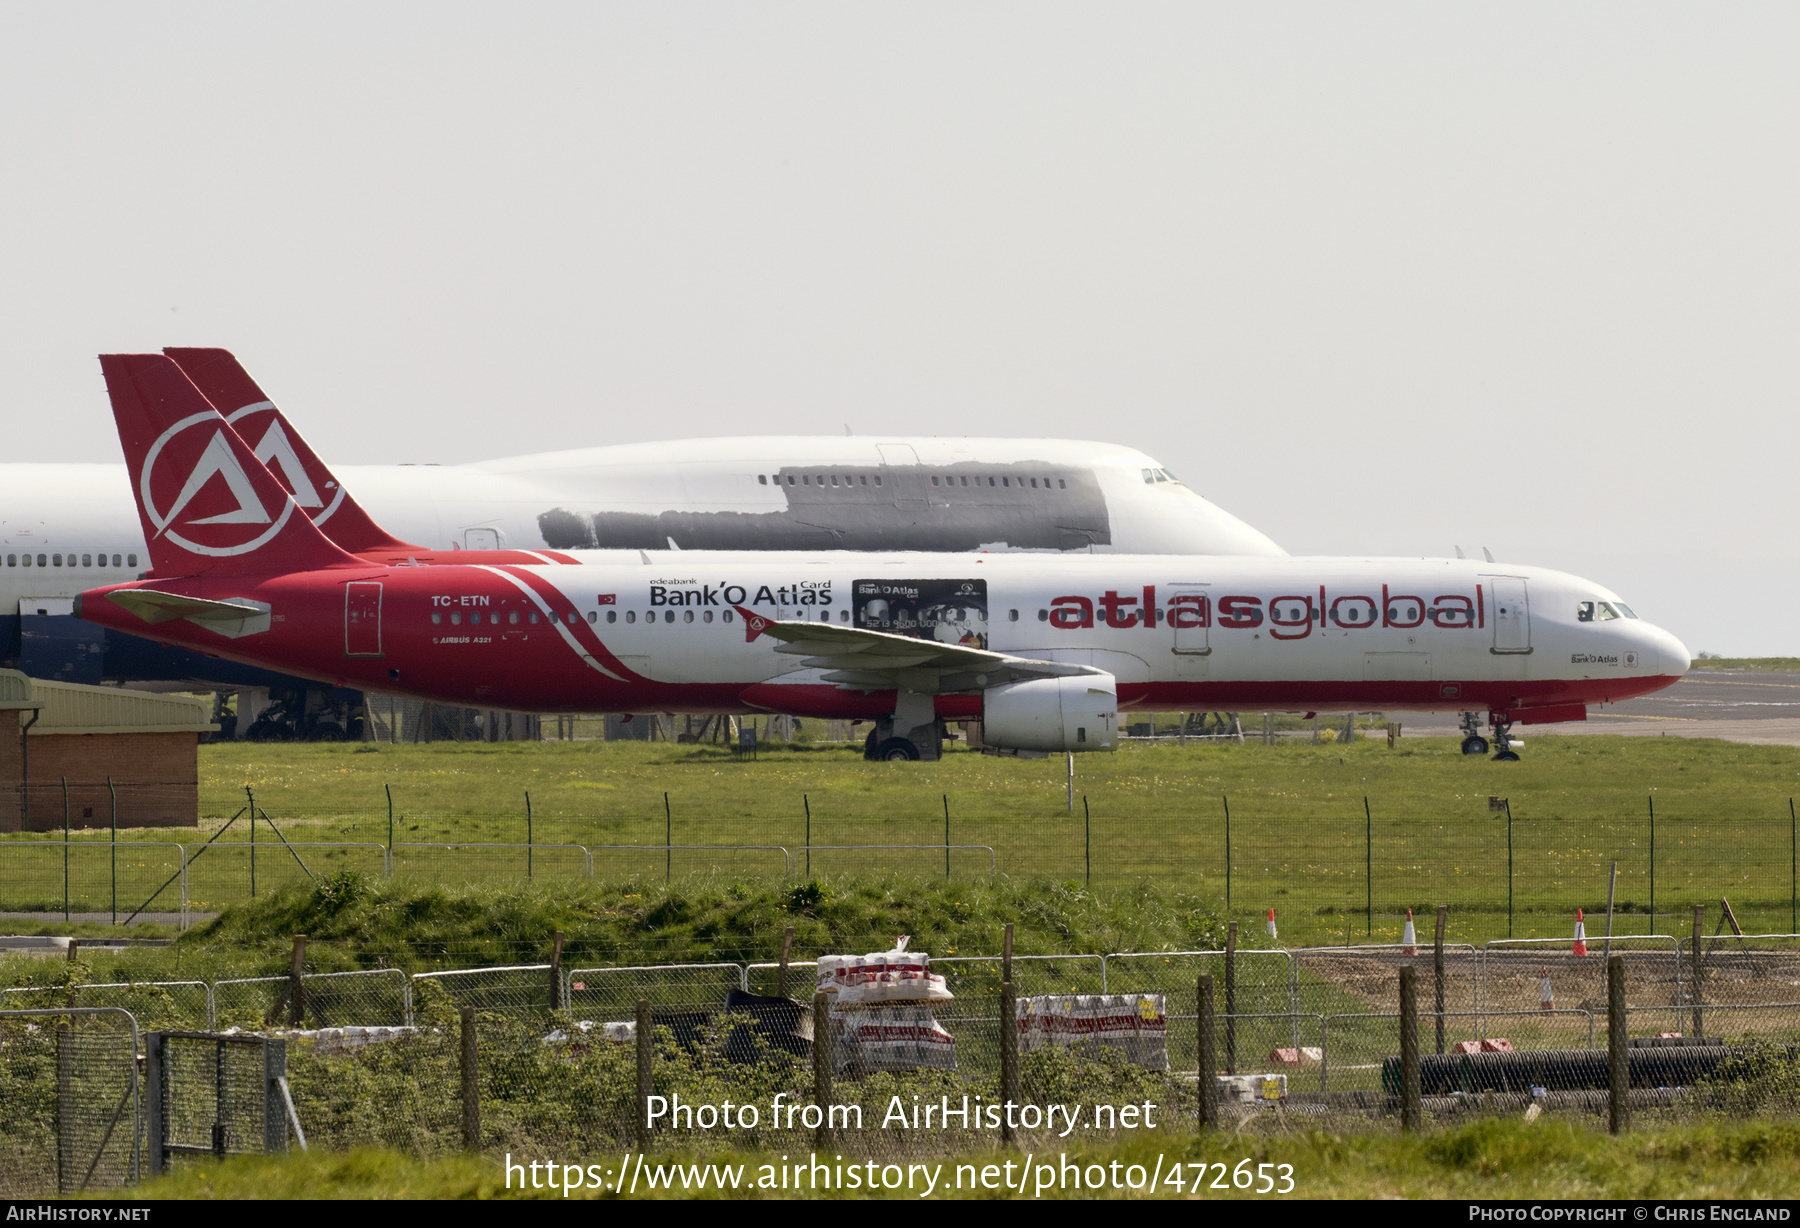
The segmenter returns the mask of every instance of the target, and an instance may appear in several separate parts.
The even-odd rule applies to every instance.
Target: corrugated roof
[[[0,710],[29,710],[41,707],[41,702],[33,697],[31,679],[18,671],[0,670]]]
[[[211,702],[203,698],[32,679],[17,671],[0,670],[0,708],[41,708],[41,714],[29,731],[33,736],[46,735],[157,732],[213,732],[220,727],[211,721]]]

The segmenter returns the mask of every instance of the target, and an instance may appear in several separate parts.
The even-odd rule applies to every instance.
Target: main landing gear
[[[1464,735],[1461,745],[1462,753],[1467,756],[1487,755],[1491,746],[1498,748],[1493,755],[1494,761],[1517,762],[1521,758],[1512,747],[1510,731],[1512,721],[1492,719],[1493,730],[1491,742],[1480,734],[1481,720],[1479,714],[1472,712],[1464,712],[1461,717],[1460,729]]]
[[[1462,753],[1467,756],[1487,755],[1490,743],[1480,733],[1481,720],[1478,714],[1473,712],[1464,712],[1461,719],[1461,728],[1464,735],[1461,745]]]
[[[1493,721],[1493,741],[1499,748],[1493,756],[1495,761],[1518,762],[1520,757],[1512,748],[1510,733],[1511,722],[1502,721],[1497,719]]]

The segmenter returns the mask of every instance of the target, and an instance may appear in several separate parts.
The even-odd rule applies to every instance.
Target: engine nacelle
[[[1049,752],[1114,750],[1116,743],[1117,717],[1116,679],[1108,673],[1081,676],[1039,679],[989,688],[984,692],[981,737],[984,744],[1010,750],[1032,750]]]

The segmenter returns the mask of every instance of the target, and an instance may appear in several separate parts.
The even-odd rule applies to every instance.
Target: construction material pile
[[[1163,994],[1105,994],[1097,995],[1048,995],[1020,998],[1015,1006],[1021,1053],[1049,1047],[1067,1047],[1093,1058],[1100,1049],[1111,1049],[1138,1066],[1157,1071],[1168,1071],[1166,1008]]]
[[[846,1074],[923,1069],[956,1070],[955,1038],[935,1020],[931,1003],[953,999],[943,977],[930,972],[928,954],[907,950],[909,936],[901,936],[892,950],[864,955],[821,956],[817,966],[817,990],[829,997],[834,1070]]]

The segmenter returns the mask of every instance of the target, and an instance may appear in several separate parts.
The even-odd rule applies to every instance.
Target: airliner
[[[1465,560],[1094,554],[624,550],[564,562],[389,565],[350,553],[330,541],[169,357],[108,354],[102,362],[153,565],[149,579],[97,586],[78,597],[77,614],[102,626],[339,687],[377,689],[437,703],[551,712],[781,713],[871,720],[870,759],[935,759],[946,719],[980,720],[984,743],[1021,754],[1113,749],[1120,712],[1135,709],[1361,709],[1486,712],[1499,759],[1513,760],[1512,725],[1585,719],[1587,708],[1667,688],[1690,666],[1686,648],[1598,584],[1564,573]]]
[[[1095,442],[1029,439],[761,436],[596,447],[455,465],[326,466],[228,351],[197,348],[165,351],[205,397],[235,423],[312,521],[350,552],[392,563],[455,552],[463,562],[563,562],[591,550],[781,550],[1223,554],[1278,558],[1285,552],[1266,536],[1202,497],[1155,460],[1133,449]],[[0,660],[37,677],[92,683],[107,680],[273,688],[287,696],[293,732],[340,735],[353,724],[354,695],[327,696],[262,669],[208,657],[73,618],[72,598],[83,589],[139,575],[150,560],[123,465],[0,463]]]

